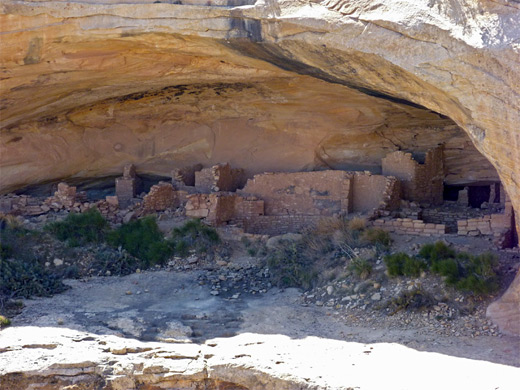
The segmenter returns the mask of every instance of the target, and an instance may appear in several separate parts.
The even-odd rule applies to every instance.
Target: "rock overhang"
[[[519,143],[516,127],[519,121],[518,106],[518,40],[520,29],[514,22],[520,12],[515,2],[504,4],[488,1],[468,4],[452,1],[435,8],[424,2],[396,1],[389,2],[297,2],[291,1],[243,2],[212,2],[201,5],[196,1],[173,4],[138,1],[122,4],[114,1],[73,3],[61,1],[47,2],[27,2],[7,1],[2,4],[4,39],[2,59],[5,77],[3,81],[3,150],[10,151],[22,133],[49,133],[61,129],[60,115],[65,118],[80,108],[102,107],[108,100],[178,85],[225,83],[255,83],[260,86],[278,79],[305,94],[310,78],[322,80],[330,90],[345,86],[396,104],[407,102],[430,109],[450,118],[467,133],[477,148],[496,169],[518,208],[518,152],[510,146]],[[88,137],[89,128],[72,126],[70,142],[53,147],[55,162],[61,161],[62,149]],[[61,172],[62,177],[98,174],[107,169],[90,169],[97,164],[91,160],[84,166]],[[27,158],[16,151],[3,166],[20,166],[15,171],[20,174]],[[311,92],[303,110],[317,106]],[[29,174],[24,181],[39,180]],[[375,101],[366,101],[366,107],[376,105]],[[320,105],[329,104],[321,95]],[[15,188],[4,181],[4,188]],[[210,125],[207,133],[216,133]],[[110,122],[110,106],[106,120]]]

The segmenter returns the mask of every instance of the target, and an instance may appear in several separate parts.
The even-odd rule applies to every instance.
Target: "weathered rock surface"
[[[369,96],[354,90],[413,102],[448,116],[469,133],[471,140],[497,168],[513,198],[518,155],[509,146],[516,145],[518,49],[514,43],[520,33],[514,21],[519,12],[512,3],[450,1],[434,7],[428,1],[397,1],[387,2],[306,2],[284,1],[254,2],[162,4],[149,1],[92,3],[88,2],[3,2],[2,98],[2,191],[37,182],[61,178],[117,174],[125,162],[134,161],[142,172],[169,174],[171,167],[196,162],[211,163],[228,161],[253,173],[269,170],[297,170],[322,166],[377,169],[381,157],[395,148],[424,150],[441,142],[447,142],[448,183],[496,179],[495,169],[480,156],[454,123],[428,111]]]
[[[501,298],[491,304],[487,310],[487,315],[497,324],[498,324],[502,332],[518,335],[520,335],[520,274],[518,274],[513,282],[506,291]]]
[[[447,0],[440,2],[412,0],[237,1],[185,2],[174,4],[145,1],[26,1],[4,0],[0,6],[2,49],[0,63],[1,78],[0,191],[5,192],[30,184],[72,177],[104,176],[119,173],[123,165],[132,161],[142,173],[169,173],[174,166],[228,162],[251,173],[269,170],[299,170],[319,167],[377,169],[380,158],[390,150],[405,149],[423,150],[446,141],[448,183],[496,179],[495,168],[516,209],[520,211],[520,22],[520,3],[516,0]],[[475,148],[492,164],[487,164]]]
[[[282,335],[245,334],[227,339],[213,339],[204,344],[186,344],[146,343],[140,341],[100,335],[62,328],[40,327],[15,327],[0,332],[0,385],[1,389],[18,390],[30,388],[46,389],[109,390],[154,389],[225,389],[229,390],[258,389],[404,389],[455,389],[466,388],[487,390],[498,388],[506,390],[515,389],[520,368],[447,356],[442,354],[421,352],[395,344],[366,344],[311,337],[296,340]],[[410,373],[402,375],[402,367],[408,367]],[[443,375],[432,375],[432,367]],[[376,366],[378,375],[373,374]]]

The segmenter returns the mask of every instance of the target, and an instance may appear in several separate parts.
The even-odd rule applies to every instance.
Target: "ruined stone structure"
[[[171,172],[172,180],[172,184],[177,187],[191,186],[195,186],[195,172],[201,171],[203,167],[202,164],[197,164],[187,167],[180,168],[176,168]]]
[[[190,217],[205,218],[207,222],[217,226],[226,223],[236,224],[243,227],[246,232],[268,234],[280,234],[288,232],[297,232],[313,226],[322,218],[344,216],[352,212],[376,213],[383,210],[389,211],[398,208],[400,191],[399,182],[395,178],[359,172],[327,171],[284,173],[265,173],[248,180],[244,188],[235,193],[229,192],[201,193],[189,195],[186,207],[186,215]]]
[[[115,190],[118,201],[120,207],[124,208],[128,207],[131,203],[132,199],[135,198],[137,190],[138,182],[136,175],[136,170],[134,164],[130,164],[125,166],[123,172],[123,176],[116,179],[115,186]]]
[[[235,191],[243,185],[245,177],[243,169],[234,169],[228,164],[217,164],[217,165],[194,172],[195,178],[195,187],[202,191],[208,192],[231,191]]]
[[[246,185],[239,193],[255,195],[265,201],[265,215],[302,215],[331,216],[352,211],[352,176],[343,171],[320,171],[316,172],[278,173],[270,173],[255,175],[253,179],[248,180]]]
[[[228,160],[245,169],[248,175],[270,171],[300,171],[326,168],[352,170],[379,169],[379,161],[388,151],[427,150],[444,143],[445,184],[468,186],[468,200],[471,204],[472,183],[504,183],[514,208],[520,210],[520,152],[518,135],[520,80],[518,1],[490,0],[469,1],[385,0],[264,1],[170,2],[82,2],[5,0],[0,4],[2,43],[1,66],[5,74],[1,86],[0,146],[1,194],[33,184],[75,178],[105,177],[117,174],[125,161],[134,161],[143,173],[165,175],[172,171],[172,160],[178,168],[204,161],[205,166]],[[417,174],[421,167],[400,153],[394,162],[401,159],[406,170],[395,174],[417,172],[403,186],[406,198],[439,205],[437,168]],[[419,190],[429,176],[436,190],[429,194]],[[208,185],[211,191],[225,190],[210,179]]]
[[[400,151],[395,152],[388,155],[382,159],[382,169],[383,175],[395,176],[402,181],[403,199],[426,204],[440,205],[443,201],[443,193],[445,173],[444,170],[444,164],[443,145],[426,152],[423,163],[417,161],[413,158],[412,153],[407,153]]]
[[[149,192],[143,199],[142,205],[144,212],[149,213],[147,212],[163,211],[169,209],[178,207],[180,203],[178,195],[171,183],[161,182],[159,184],[152,186]]]

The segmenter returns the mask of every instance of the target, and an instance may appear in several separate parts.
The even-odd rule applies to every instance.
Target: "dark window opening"
[[[443,195],[443,199],[446,201],[457,201],[458,199],[459,191],[464,189],[464,186],[445,185],[444,188]]]
[[[489,202],[490,192],[490,186],[488,185],[486,186],[470,186],[468,192],[468,198],[470,207],[476,208],[480,208],[483,202]]]

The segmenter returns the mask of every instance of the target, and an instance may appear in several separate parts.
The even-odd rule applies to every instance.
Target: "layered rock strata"
[[[169,173],[172,169],[200,162],[206,166],[225,161],[245,169],[249,175],[265,171],[293,171],[321,167],[378,170],[377,162],[391,150],[426,150],[445,142],[447,184],[497,180],[497,172],[511,199],[514,209],[520,210],[520,28],[520,3],[516,0],[447,0],[440,2],[420,0],[227,1],[160,3],[145,1],[26,1],[4,0],[0,6],[2,36],[0,102],[0,192],[7,192],[30,184],[75,177],[84,178],[116,174],[125,163],[134,162],[142,172]]]

